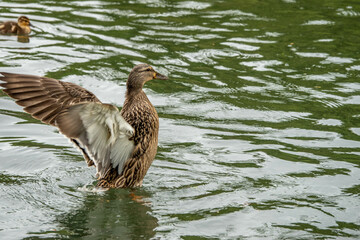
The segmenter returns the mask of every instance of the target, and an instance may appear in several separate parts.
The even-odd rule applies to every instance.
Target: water
[[[200,239],[210,238],[231,239],[351,239],[360,238],[360,111],[359,54],[360,4],[356,1],[345,0],[311,1],[307,0],[259,1],[169,1],[165,0],[99,1],[25,1],[3,0],[0,4],[0,20],[12,20],[21,15],[27,15],[35,27],[29,39],[19,39],[15,36],[0,36],[0,71],[41,75],[79,84],[93,92],[103,101],[123,106],[126,76],[134,65],[143,62],[151,63],[159,72],[171,77],[168,81],[147,82],[145,91],[157,109],[160,117],[159,149],[155,160],[144,180],[143,187],[134,190],[120,189],[103,192],[91,191],[96,183],[94,168],[88,168],[80,153],[55,129],[31,118],[4,93],[0,92],[0,239],[74,238],[99,239]]]

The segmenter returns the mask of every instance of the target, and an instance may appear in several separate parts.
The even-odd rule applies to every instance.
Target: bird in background
[[[36,119],[40,120],[44,123],[55,126],[79,148],[88,165],[96,167],[96,174],[98,181],[97,186],[104,188],[115,188],[140,187],[147,172],[156,155],[158,142],[159,120],[156,110],[147,97],[143,90],[143,85],[147,82],[154,79],[168,79],[167,77],[157,72],[149,64],[139,64],[132,69],[128,77],[124,104],[121,113],[115,105],[103,103],[91,92],[75,84],[45,77],[1,72],[0,80],[3,91],[16,100],[17,104],[21,106]]]
[[[23,35],[27,35],[31,32],[31,28],[30,27],[32,26],[28,17],[24,16],[20,16],[17,22],[13,21],[8,21],[1,23],[0,24],[0,33],[3,34],[12,34]]]

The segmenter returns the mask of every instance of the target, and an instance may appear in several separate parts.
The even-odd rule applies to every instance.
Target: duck
[[[31,31],[30,25],[31,26],[32,26],[28,17],[24,16],[20,16],[17,22],[13,21],[8,21],[1,23],[0,24],[0,33],[3,34],[11,34],[24,35],[28,35]]]
[[[168,77],[157,72],[148,64],[144,63],[135,66],[129,74],[126,84],[125,100],[121,111],[114,105],[102,102],[91,92],[80,86],[73,83],[57,80],[52,78],[30,75],[0,72],[0,85],[5,93],[16,100],[17,104],[23,107],[24,111],[44,123],[57,127],[61,133],[67,137],[79,149],[88,165],[96,167],[97,187],[102,189],[117,188],[133,188],[141,186],[144,178],[157,153],[159,125],[159,118],[156,110],[143,90],[144,83],[154,79],[166,80]]]

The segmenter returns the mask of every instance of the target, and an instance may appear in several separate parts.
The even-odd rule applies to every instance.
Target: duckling
[[[115,105],[103,103],[91,92],[73,83],[60,81],[55,79],[30,75],[7,73],[1,72],[0,81],[5,82],[0,84],[4,89],[2,90],[15,100],[17,104],[21,106],[36,119],[56,127],[78,147],[89,166],[95,165],[98,182],[96,186],[104,188],[116,188],[137,187],[141,186],[144,178],[157,152],[159,124],[159,118],[156,110],[147,97],[143,90],[144,83],[154,79],[168,79],[167,77],[157,72],[149,64],[139,64],[132,69],[127,80],[125,100],[121,113]]]
[[[32,26],[28,17],[24,16],[20,16],[17,22],[11,21],[4,22],[0,24],[0,33],[3,34],[9,34],[26,35],[30,33],[31,31],[30,26]]]

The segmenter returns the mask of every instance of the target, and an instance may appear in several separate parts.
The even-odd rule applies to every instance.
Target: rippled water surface
[[[359,74],[360,2],[347,0],[341,1],[280,0],[258,1],[221,0],[187,1],[154,0],[102,1],[28,1],[2,0],[0,4],[0,21],[13,20],[22,15],[28,16],[35,27],[29,39],[0,35],[0,71],[41,75],[79,84],[96,94],[101,101],[123,106],[126,77],[134,65],[145,61],[171,78],[167,81],[153,81],[146,84],[145,91],[159,113],[160,119],[159,149],[155,160],[144,180],[143,187],[134,190],[120,189],[103,192],[90,191],[96,183],[94,168],[89,168],[78,151],[54,128],[34,120],[0,90],[0,239],[44,238],[127,239],[342,239],[360,239],[360,87]]]

